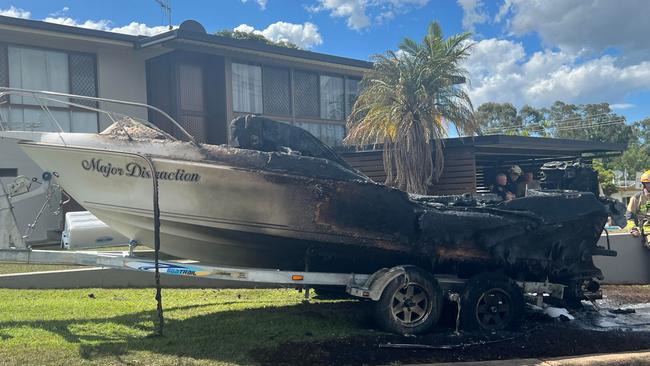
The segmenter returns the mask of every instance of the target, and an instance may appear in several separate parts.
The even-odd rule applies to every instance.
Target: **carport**
[[[626,144],[599,142],[580,140],[504,135],[489,135],[485,136],[450,138],[444,140],[445,165],[441,176],[437,183],[431,186],[429,193],[437,195],[487,192],[496,174],[507,169],[510,165],[517,164],[525,171],[532,171],[536,174],[544,163],[551,161],[572,161],[579,158],[589,164],[594,158],[618,156],[626,149]],[[377,182],[384,182],[386,177],[383,167],[382,149],[360,151],[344,150],[339,152],[345,160]]]

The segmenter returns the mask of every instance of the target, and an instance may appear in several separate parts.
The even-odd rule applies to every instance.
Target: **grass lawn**
[[[0,289],[0,364],[113,365],[131,364],[140,365],[214,365],[251,364],[256,349],[276,346],[286,341],[317,340],[370,333],[364,304],[353,301],[315,301],[311,304],[300,304],[304,295],[294,290],[163,290],[163,301],[166,323],[164,337],[149,337],[154,328],[155,310],[154,289],[16,290]]]

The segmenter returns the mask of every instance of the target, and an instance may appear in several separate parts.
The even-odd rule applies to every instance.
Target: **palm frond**
[[[387,176],[386,183],[414,193],[426,194],[431,183],[437,180],[442,172],[444,162],[442,141],[447,135],[447,122],[454,126],[460,132],[470,134],[477,130],[472,103],[464,89],[453,84],[461,77],[468,77],[462,63],[468,56],[472,45],[469,41],[471,34],[464,33],[444,38],[440,25],[434,22],[429,25],[428,32],[421,44],[407,38],[400,43],[401,56],[391,51],[373,57],[374,67],[362,80],[362,91],[355,103],[348,119],[348,134],[344,140],[345,144],[361,146],[384,144],[384,166]]]

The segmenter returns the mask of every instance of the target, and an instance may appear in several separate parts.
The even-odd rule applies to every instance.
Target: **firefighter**
[[[492,187],[491,192],[499,196],[503,201],[509,201],[515,198],[515,193],[508,190],[508,179],[505,173],[498,173],[495,179],[495,185]]]
[[[517,195],[518,189],[518,184],[520,183],[520,179],[523,173],[522,169],[517,165],[512,165],[507,172],[507,190],[512,193],[517,197],[521,197]]]
[[[641,176],[640,181],[642,183],[643,187],[642,191],[637,193],[631,198],[627,207],[626,217],[628,221],[626,229],[629,229],[631,235],[635,237],[641,237],[644,245],[650,249],[650,170],[646,170]]]

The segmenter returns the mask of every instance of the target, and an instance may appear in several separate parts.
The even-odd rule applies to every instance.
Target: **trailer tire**
[[[415,266],[404,266],[405,273],[391,280],[384,289],[379,300],[375,306],[375,315],[377,322],[382,329],[390,332],[405,335],[412,335],[424,333],[437,323],[441,313],[443,300],[442,292],[436,279],[430,274]]]
[[[522,289],[511,279],[504,275],[496,273],[483,273],[473,277],[467,281],[461,299],[461,310],[460,319],[463,330],[487,330],[491,331],[517,328],[523,314],[525,302]]]

